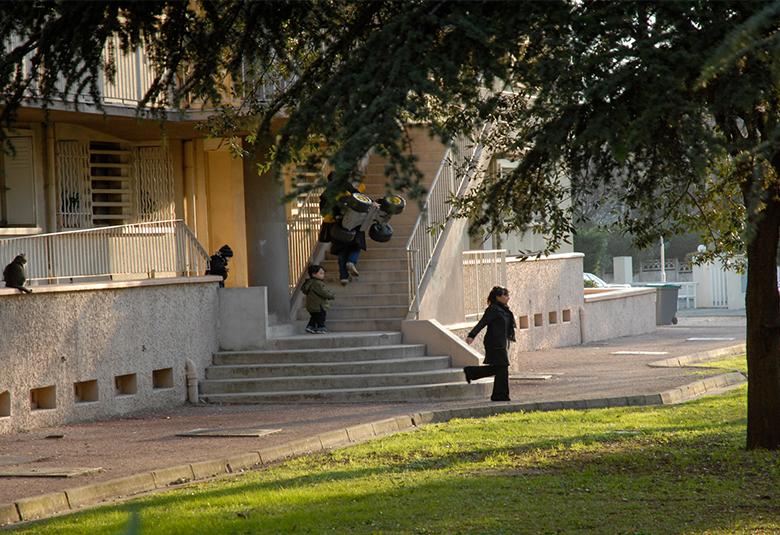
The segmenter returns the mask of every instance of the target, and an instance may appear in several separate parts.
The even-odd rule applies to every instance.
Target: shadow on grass
[[[684,534],[711,531],[722,533],[760,533],[780,529],[780,464],[776,452],[748,452],[743,449],[744,417],[734,409],[713,413],[707,401],[679,407],[503,415],[483,420],[457,420],[335,451],[289,461],[283,465],[193,485],[181,489],[30,526],[33,533],[119,533],[129,514],[137,512],[142,533],[530,533]],[[654,410],[653,426],[640,416]]]

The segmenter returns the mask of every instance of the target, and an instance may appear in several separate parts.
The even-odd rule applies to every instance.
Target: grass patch
[[[716,367],[747,372],[747,361],[746,356],[744,353],[743,355],[735,356],[706,363],[709,365]]]
[[[690,375],[710,376],[714,373],[726,373],[736,371],[741,371],[747,374],[747,362],[746,355],[743,354],[713,361],[709,361],[701,364],[692,365],[691,368],[701,368],[702,371],[689,372]]]
[[[780,455],[776,452],[744,450],[746,387],[741,387],[721,396],[704,398],[686,404],[660,407],[508,414],[477,420],[458,420],[291,461],[265,469],[24,526],[11,532],[30,534],[122,534],[132,514],[136,514],[140,533],[191,534],[331,533],[348,534],[660,534],[780,534]]]

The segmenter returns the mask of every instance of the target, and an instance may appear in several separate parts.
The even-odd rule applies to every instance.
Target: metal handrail
[[[465,316],[479,316],[484,310],[486,306],[486,298],[495,285],[507,286],[506,250],[473,250],[475,251],[463,251],[464,288],[465,292]]]
[[[447,202],[461,193],[464,184],[474,172],[476,162],[481,154],[482,147],[471,141],[465,136],[460,136],[449,144],[436,176],[430,188],[428,196],[421,212],[414,226],[409,240],[406,246],[408,265],[408,284],[410,311],[419,313],[419,290],[437,247],[446,223],[453,212],[453,206]]]
[[[132,224],[4,239],[0,240],[0,264],[5,265],[20,253],[25,253],[27,258],[26,275],[32,281],[47,283],[66,283],[78,279],[123,277],[132,278],[142,275],[149,278],[196,275],[208,270],[210,257],[186,224],[180,220]]]
[[[322,219],[319,206],[319,196],[325,189],[321,187],[310,191],[299,207],[295,219],[289,222],[287,238],[288,244],[289,279],[290,293],[294,291],[310,259],[318,240]]]

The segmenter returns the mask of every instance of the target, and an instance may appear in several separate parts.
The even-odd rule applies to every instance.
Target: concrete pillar
[[[221,350],[240,351],[262,350],[266,348],[268,325],[266,313],[268,308],[267,295],[267,287],[251,287],[249,288],[221,288],[217,290],[219,305],[219,345]]]
[[[263,163],[263,158],[274,139],[267,138],[254,146],[244,146],[248,150],[254,150],[256,154],[254,158],[244,158],[244,185],[246,228],[248,286],[267,286],[269,323],[287,323],[290,319],[289,269],[287,239],[287,218],[285,206],[279,203],[284,191],[275,181],[271,171],[258,175],[257,163]]]
[[[613,257],[613,265],[614,283],[624,283],[631,284],[633,281],[633,275],[632,256],[622,256],[620,257]]]
[[[713,306],[712,283],[712,277],[711,273],[712,269],[712,264],[706,264],[704,265],[693,265],[692,272],[692,279],[695,284],[696,294],[697,306],[703,308],[709,308]]]

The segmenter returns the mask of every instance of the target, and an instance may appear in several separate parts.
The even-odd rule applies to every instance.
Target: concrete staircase
[[[337,296],[328,312],[326,324],[332,334],[316,335],[302,333],[309,316],[304,306],[296,310],[296,323],[275,332],[270,349],[262,351],[221,352],[214,355],[212,364],[206,371],[206,379],[200,382],[201,400],[219,403],[265,403],[415,401],[482,399],[489,397],[492,386],[491,381],[467,384],[461,368],[451,368],[451,356],[427,355],[426,345],[402,344],[401,323],[407,317],[409,304],[406,244],[419,214],[418,205],[407,200],[405,211],[389,221],[395,233],[388,243],[379,243],[367,238],[367,251],[361,253],[357,268],[361,274],[344,287],[340,285],[336,258],[328,253],[322,264],[326,271],[325,283]],[[442,144],[428,139],[424,130],[412,131],[413,153],[419,157],[418,167],[425,173],[427,188],[431,184],[446,152]],[[383,171],[386,162],[373,156],[366,169],[364,193],[375,200],[387,193]]]
[[[344,288],[340,284],[336,257],[327,252],[322,264],[326,271],[325,283],[336,296],[327,315],[327,326],[333,332],[376,331],[399,331],[402,320],[406,319],[409,305],[408,288],[408,262],[405,248],[420,212],[417,203],[408,200],[403,213],[393,217],[389,223],[394,231],[392,239],[386,243],[376,242],[367,237],[367,251],[362,251],[357,266],[360,276],[351,278],[351,282]],[[424,186],[430,187],[446,152],[446,147],[437,141],[430,140],[424,130],[411,130],[412,151],[419,158],[418,166],[425,175]],[[372,155],[366,168],[364,193],[374,200],[387,194],[383,172],[387,161]],[[309,316],[304,307],[297,311],[295,318],[300,321],[308,321]]]
[[[274,349],[259,351],[221,352],[214,354],[212,365],[206,370],[206,379],[199,383],[201,400],[213,403],[300,403],[324,402],[331,403],[483,399],[489,396],[493,385],[489,382],[466,384],[462,369],[450,368],[450,356],[426,356],[426,346],[419,344],[402,344],[401,332],[357,332],[319,335],[297,335],[274,339]]]

